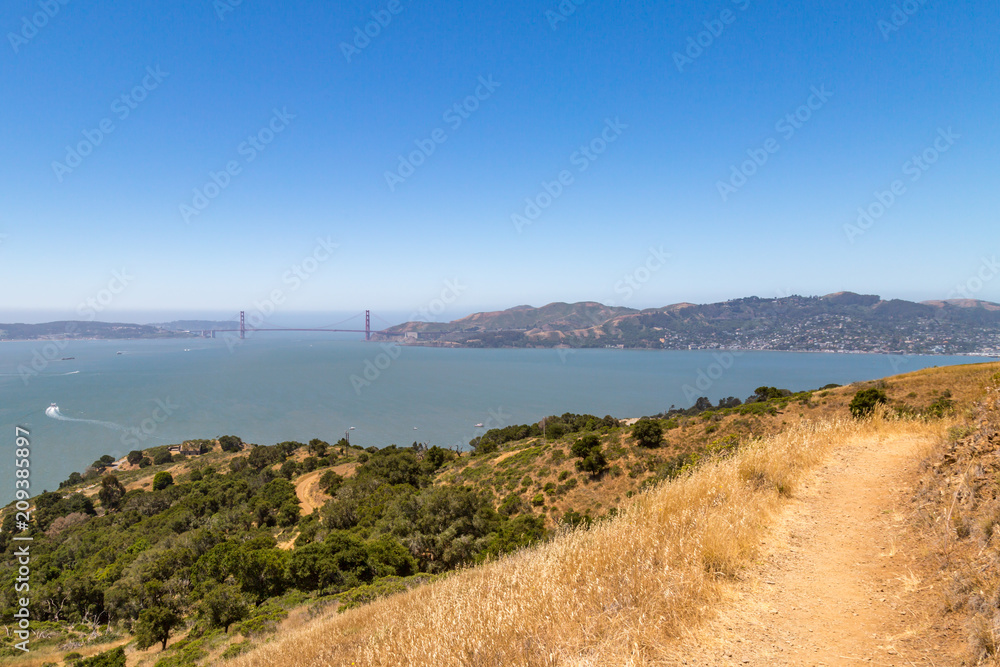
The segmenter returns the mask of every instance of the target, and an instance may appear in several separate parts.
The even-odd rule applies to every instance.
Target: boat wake
[[[40,377],[59,377],[72,375],[80,373],[82,371],[76,370],[72,371],[63,373],[38,373],[37,376]],[[24,377],[24,373],[0,373],[0,377]]]
[[[118,423],[100,420],[75,418],[64,415],[56,404],[51,404],[45,411],[46,416],[57,420],[91,424],[96,425],[116,431],[137,435],[141,432],[138,428],[124,426]]]

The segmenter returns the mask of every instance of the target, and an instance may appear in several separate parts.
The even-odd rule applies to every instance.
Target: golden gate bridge
[[[386,329],[372,330],[371,325],[372,316],[370,310],[364,311],[365,323],[364,329],[350,328],[337,328],[345,323],[360,317],[360,313],[338,323],[324,327],[314,328],[289,328],[272,326],[267,328],[258,327],[252,324],[248,325],[245,311],[240,311],[239,322],[239,328],[225,329],[214,329],[203,331],[203,334],[210,334],[210,337],[215,338],[217,333],[239,333],[240,339],[245,339],[247,333],[266,332],[310,332],[365,333],[365,341],[370,341],[372,334],[403,335],[399,333],[390,332]]]

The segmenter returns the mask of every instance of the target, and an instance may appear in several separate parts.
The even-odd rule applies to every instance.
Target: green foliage
[[[140,469],[149,467],[153,465],[152,460],[148,457],[144,457],[140,460],[139,465]]]
[[[70,474],[67,480],[64,481],[59,484],[60,489],[78,484],[84,482],[84,477],[78,472],[74,472]]]
[[[544,518],[528,514],[519,516],[502,524],[499,530],[493,533],[477,560],[481,561],[488,557],[497,557],[529,546],[543,539],[546,534]]]
[[[102,455],[99,459],[95,461],[92,465],[93,468],[100,469],[108,467],[115,462],[115,458],[109,455]]]
[[[881,389],[873,388],[859,390],[855,395],[849,405],[850,412],[854,418],[862,418],[871,415],[874,411],[877,404],[888,404],[888,397]]]
[[[586,472],[595,478],[601,476],[608,468],[608,463],[599,446],[590,451],[590,453],[582,460],[577,462],[576,466],[579,471]]]
[[[555,440],[567,434],[582,431],[596,431],[605,432],[620,425],[618,420],[610,416],[602,418],[587,414],[566,413],[560,416],[549,416],[537,424],[515,425],[497,429],[491,429],[482,436],[472,439],[469,444],[477,455],[495,452],[505,443],[543,435],[549,440]]]
[[[319,487],[321,490],[329,495],[334,495],[345,479],[340,475],[332,470],[329,470],[324,472],[319,481]]]
[[[576,462],[577,470],[590,473],[595,478],[603,474],[608,468],[608,463],[601,449],[600,438],[596,434],[590,433],[576,441],[571,447],[572,454],[582,460]]]
[[[247,637],[263,635],[275,631],[278,625],[289,613],[276,603],[270,602],[253,609],[249,618],[238,625],[237,629],[239,633]]]
[[[165,489],[174,483],[171,473],[164,471],[156,473],[153,479],[152,486],[152,491],[159,491]]]
[[[791,395],[792,392],[786,389],[780,389],[770,386],[761,386],[756,388],[754,394],[749,397],[746,402],[749,403],[763,402],[784,397]]]
[[[243,443],[240,437],[231,435],[225,435],[218,438],[221,448],[223,452],[236,452],[241,450],[243,446]]]
[[[92,501],[80,493],[74,493],[64,497],[57,492],[44,492],[35,498],[35,509],[34,518],[39,530],[46,531],[56,519],[76,513],[80,513],[91,516],[97,515]]]
[[[340,607],[336,610],[340,613],[390,595],[402,593],[424,584],[433,581],[440,577],[426,574],[421,574],[408,577],[384,577],[367,584],[353,588],[339,596]]]
[[[73,667],[126,667],[126,659],[124,647],[118,647],[109,651],[103,652],[89,658],[78,660],[73,663]],[[81,657],[79,653],[72,653],[66,655],[64,659],[67,663],[71,660],[71,656]]]
[[[579,458],[584,458],[588,456],[593,449],[600,447],[600,438],[595,434],[590,433],[577,440],[571,447],[571,451],[573,455]]]
[[[432,470],[438,470],[447,463],[454,460],[458,457],[457,453],[437,446],[432,446],[425,453],[424,459],[428,467]]]
[[[136,465],[142,460],[143,456],[143,452],[140,450],[133,450],[128,453],[126,461],[132,465]]]
[[[945,390],[940,396],[927,406],[923,413],[932,417],[940,418],[954,413],[954,402],[951,398],[951,394],[950,390]]]
[[[498,508],[498,513],[504,516],[512,516],[527,511],[529,508],[519,493],[512,493],[507,496]]]
[[[237,642],[230,645],[226,649],[221,655],[222,659],[227,660],[237,657],[247,652],[253,648],[253,642],[246,640],[248,641]]]
[[[422,465],[415,452],[411,449],[401,449],[393,445],[388,447],[377,450],[371,454],[369,458],[358,467],[355,473],[355,479],[361,484],[378,483],[392,485],[401,485],[405,484],[418,488],[430,485],[432,471]]]
[[[154,667],[196,667],[201,664],[202,659],[207,655],[204,639],[191,639],[189,634],[189,637],[181,640],[174,644],[166,656],[161,658],[155,663]]]
[[[583,515],[574,510],[569,510],[561,517],[561,523],[566,524],[574,528],[589,528],[593,521],[588,512]]]
[[[250,502],[250,507],[257,525],[261,527],[269,527],[277,525],[287,527],[295,524],[299,517],[299,502],[293,485],[287,479],[279,478],[267,483],[260,489]]]
[[[661,423],[657,420],[643,418],[638,420],[633,426],[631,435],[636,441],[639,446],[651,448],[659,447],[662,443],[663,439],[663,431]]]
[[[98,493],[99,500],[106,511],[110,512],[118,509],[126,492],[125,488],[114,475],[107,475],[102,480],[102,486]]]
[[[181,623],[181,619],[177,612],[168,606],[156,605],[142,610],[134,630],[137,648],[143,650],[157,643],[161,643],[161,650],[165,650],[171,631]]]
[[[252,448],[246,460],[249,466],[258,471],[273,464],[283,462],[287,457],[286,449],[278,445],[270,446],[265,446],[261,445]]]
[[[153,465],[162,465],[173,462],[173,458],[169,450],[163,447],[160,451],[156,452],[152,459]]]
[[[330,444],[320,439],[314,438],[308,443],[309,451],[319,457],[325,457]]]
[[[299,463],[293,460],[286,460],[281,466],[279,470],[280,475],[287,480],[290,480],[298,474],[299,474],[301,467]],[[306,466],[307,470],[311,471],[315,467]]]
[[[209,627],[221,627],[225,633],[228,633],[229,627],[234,623],[244,620],[249,614],[249,608],[245,599],[237,587],[229,584],[223,584],[212,588],[203,596],[199,606],[199,614]]]

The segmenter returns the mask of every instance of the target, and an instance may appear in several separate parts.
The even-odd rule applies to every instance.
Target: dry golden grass
[[[1000,529],[1000,458],[997,453],[1000,442],[1000,373],[998,373],[973,409],[965,413],[962,423],[929,456],[915,496],[911,522],[914,530],[922,536],[927,549],[926,557],[936,574],[932,583],[939,592],[939,624],[965,637],[968,664],[1000,665]]]
[[[805,473],[822,461],[833,444],[856,438],[871,440],[921,434],[929,428],[926,422],[878,418],[863,422],[840,419],[796,426],[781,434],[747,444],[730,458],[709,462],[686,477],[658,486],[635,498],[616,519],[596,524],[589,530],[565,531],[548,543],[479,568],[463,571],[435,584],[337,615],[326,616],[226,664],[244,666],[279,664],[314,665],[642,665],[656,663],[667,655],[670,642],[704,618],[734,575],[751,561],[784,495],[792,494]]]

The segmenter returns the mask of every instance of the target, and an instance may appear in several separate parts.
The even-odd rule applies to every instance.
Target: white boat
[[[483,428],[484,426],[484,424],[482,423],[478,423],[474,426],[477,428]]]

